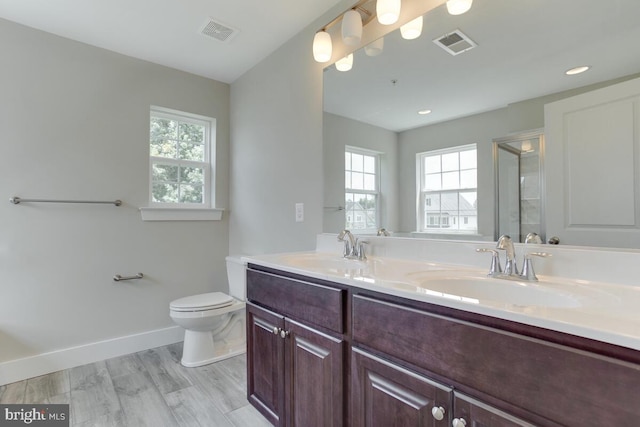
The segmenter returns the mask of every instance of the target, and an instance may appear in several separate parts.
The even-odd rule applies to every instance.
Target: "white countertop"
[[[387,294],[527,324],[640,350],[640,287],[538,275],[539,282],[516,281],[486,278],[487,271],[479,268],[441,263],[372,256],[366,261],[343,259],[339,254],[312,251],[244,257],[244,262]]]

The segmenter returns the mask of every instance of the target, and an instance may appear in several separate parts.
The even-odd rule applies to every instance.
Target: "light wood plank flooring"
[[[246,356],[241,355],[199,368],[184,368],[179,362],[182,351],[182,342],[78,367],[6,385],[0,387],[0,403],[70,403],[71,427],[141,427],[145,426],[160,427],[188,426],[217,427],[267,427],[272,426],[246,401]]]

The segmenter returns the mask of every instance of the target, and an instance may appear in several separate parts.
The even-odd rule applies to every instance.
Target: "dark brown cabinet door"
[[[344,398],[343,387],[343,341],[315,330],[289,319],[285,319],[286,340],[285,363],[285,412],[288,416],[287,427],[340,427],[344,424],[343,415]]]
[[[351,385],[352,408],[351,413],[353,427],[442,427],[449,426],[452,390],[413,372],[357,349],[352,348]]]
[[[506,413],[463,394],[455,392],[454,397],[454,409],[452,427],[534,427],[534,425]]]
[[[282,415],[284,411],[284,344],[285,340],[280,337],[279,332],[284,326],[283,317],[247,302],[247,393],[249,401],[275,426],[285,426]]]

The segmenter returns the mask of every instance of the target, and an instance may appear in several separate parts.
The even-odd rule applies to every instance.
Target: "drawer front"
[[[283,277],[268,273],[247,269],[247,296],[248,300],[269,308],[286,316],[342,334],[345,329],[345,320],[344,309],[346,298],[346,291],[344,290]]]
[[[637,401],[640,394],[640,366],[633,364],[532,338],[477,325],[357,295],[353,299],[353,342],[388,354],[519,408],[525,408],[528,412],[563,425],[602,426],[640,421],[640,406]]]

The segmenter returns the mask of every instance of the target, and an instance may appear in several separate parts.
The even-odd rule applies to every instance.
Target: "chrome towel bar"
[[[118,274],[116,274],[113,278],[114,281],[123,281],[128,280],[139,279],[143,278],[143,273],[138,273],[134,276],[122,276]]]
[[[112,204],[116,206],[122,206],[122,200],[108,201],[95,201],[73,200],[59,200],[37,199],[23,199],[17,196],[9,199],[10,203],[15,204],[19,204],[23,202],[36,202],[41,203],[39,202],[48,203],[72,203],[95,204]]]

